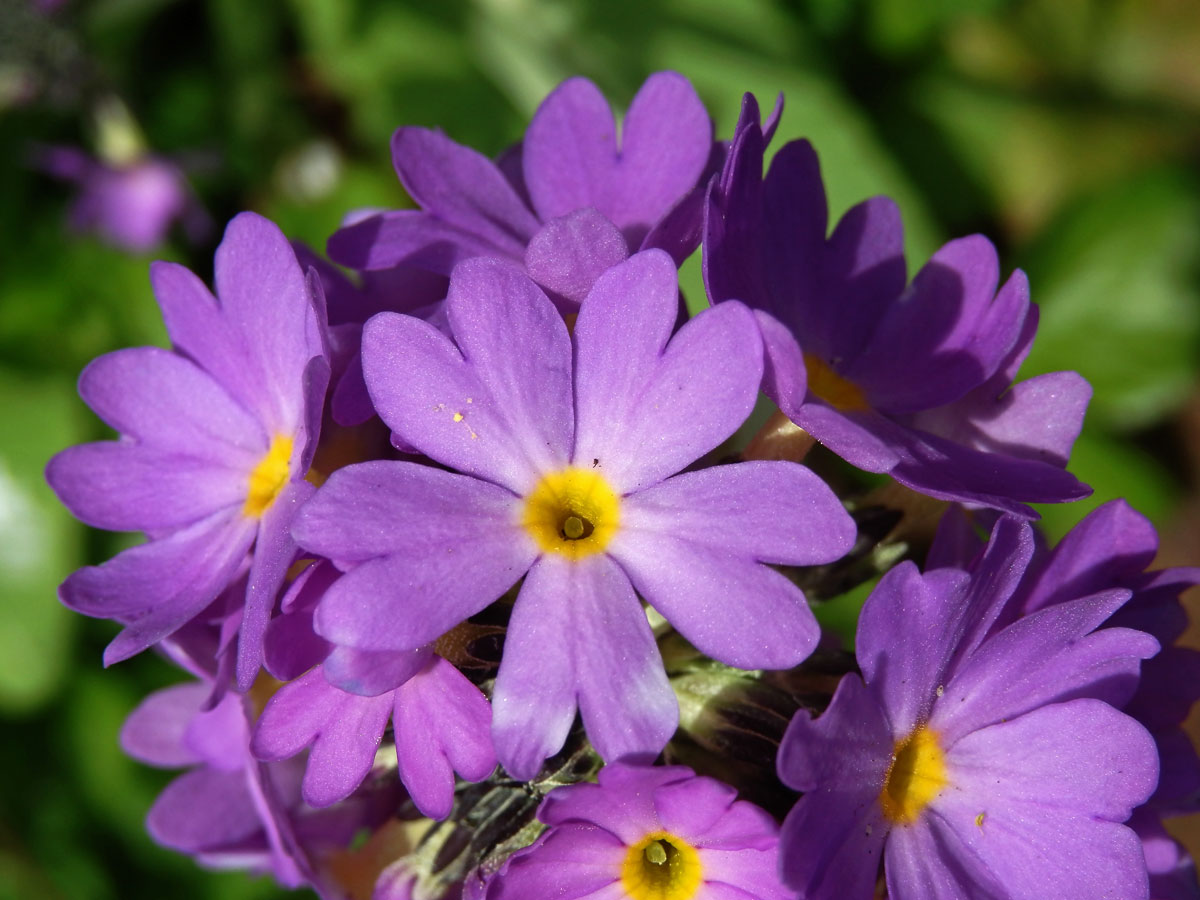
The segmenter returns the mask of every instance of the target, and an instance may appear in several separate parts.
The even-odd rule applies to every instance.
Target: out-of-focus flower
[[[777,761],[783,782],[805,793],[782,826],[783,878],[810,900],[861,900],[872,896],[882,862],[889,896],[897,900],[968,897],[1042,898],[1147,897],[1147,870],[1138,835],[1121,823],[1153,793],[1159,774],[1154,741],[1140,724],[1104,701],[1125,702],[1136,685],[1139,661],[1157,652],[1157,642],[1145,633],[1118,627],[1097,628],[1129,598],[1128,590],[1108,590],[1044,608],[996,630],[1032,554],[1031,528],[1007,516],[998,522],[986,551],[969,570],[942,568],[922,573],[906,562],[886,574],[861,611],[856,647],[863,677],[845,676],[828,710],[814,721],[803,711],[791,722]]]
[[[1086,496],[1090,490],[1064,469],[1090,397],[1090,386],[1075,372],[1052,373],[1012,384],[1033,342],[1037,319],[1024,274],[1018,271],[997,291],[999,267],[992,243],[978,235],[953,241],[941,248],[906,288],[902,230],[896,205],[887,197],[874,197],[850,209],[828,237],[825,194],[815,153],[806,141],[791,142],[776,153],[764,181],[762,170],[766,140],[754,98],[748,94],[723,173],[711,188],[706,212],[704,270],[711,301],[738,299],[755,309],[762,329],[766,360],[764,389],[790,419],[836,453],[863,470],[888,473],[899,482],[930,496],[990,506],[1032,517],[1028,502],[1062,502]]]
[[[231,611],[230,625],[240,630],[237,676],[244,691],[257,676],[265,632],[276,597],[296,550],[288,529],[297,507],[314,489],[304,479],[315,451],[329,372],[320,287],[306,278],[279,228],[255,214],[243,213],[231,222],[214,261],[218,300],[192,272],[177,264],[160,262],[151,267],[151,278],[175,351],[149,347],[119,350],[94,360],[80,376],[80,395],[96,413],[121,434],[120,440],[69,447],[50,460],[46,478],[64,504],[79,518],[94,527],[145,532],[150,539],[97,567],[88,566],[72,574],[59,589],[62,602],[79,612],[122,622],[126,626],[105,651],[106,665],[122,660],[165,638],[205,610],[249,566],[245,603]]]
[[[676,268],[665,252],[646,251],[604,273],[583,303],[572,338],[555,306],[520,270],[499,260],[468,260],[455,269],[445,307],[454,341],[420,318],[384,313],[367,322],[363,342],[364,372],[376,409],[404,444],[463,474],[411,463],[379,461],[339,469],[304,508],[293,529],[298,542],[346,570],[315,611],[318,633],[338,645],[366,651],[403,651],[421,648],[494,601],[525,574],[510,620],[493,697],[493,734],[499,760],[514,777],[529,778],[563,742],[578,709],[593,742],[604,759],[657,754],[675,730],[678,710],[637,591],[699,649],[731,665],[787,669],[807,656],[817,643],[818,629],[799,589],[763,561],[799,565],[833,561],[851,547],[855,526],[831,491],[811,472],[792,463],[762,462],[720,466],[669,477],[721,443],[752,410],[761,374],[757,329],[749,311],[734,302],[698,315],[671,339],[677,312]]]
[[[793,893],[781,883],[777,871],[778,826],[764,810],[737,798],[736,790],[712,778],[696,776],[688,767],[641,767],[619,764],[610,764],[599,773],[599,783],[560,787],[548,794],[537,816],[550,827],[532,846],[515,854],[487,886],[486,900],[522,900],[535,897],[558,897],[580,900],[785,900]]]
[[[389,212],[360,219],[333,235],[328,245],[331,259],[356,269],[387,269],[398,265],[417,266],[448,276],[459,261],[476,256],[500,257],[522,266],[566,312],[574,312],[600,273],[641,249],[662,248],[679,264],[699,245],[703,187],[719,155],[708,114],[689,82],[676,72],[662,72],[649,77],[633,101],[623,123],[619,143],[612,111],[594,83],[579,77],[564,82],[541,103],[518,150],[497,163],[429,128],[401,127],[392,138],[392,151],[397,174],[421,209]]]

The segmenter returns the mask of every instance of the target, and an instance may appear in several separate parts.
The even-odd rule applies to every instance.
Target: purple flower
[[[709,777],[698,777],[686,767],[638,767],[617,763],[601,770],[598,784],[578,784],[557,788],[546,797],[537,816],[550,827],[532,846],[515,854],[487,888],[486,900],[522,900],[535,897],[553,897],[568,900],[785,900],[793,894],[778,880],[776,861],[778,841],[777,826],[766,812],[748,802],[736,800],[736,790]]]
[[[1146,898],[1147,873],[1138,836],[1120,823],[1153,792],[1159,772],[1154,743],[1143,727],[1102,700],[1125,694],[1136,679],[1138,663],[1158,650],[1150,636],[1124,628],[1097,629],[1128,597],[1127,591],[1104,591],[1041,610],[1000,629],[994,628],[1032,556],[1031,528],[1007,516],[999,521],[985,552],[968,571],[946,567],[920,574],[912,563],[903,563],[885,575],[861,611],[856,648],[863,675],[844,677],[827,711],[814,722],[804,711],[793,720],[781,745],[778,766],[782,780],[805,793],[783,824],[781,853],[785,880],[810,900],[872,897],[880,863],[884,862],[889,898]]]
[[[703,187],[714,151],[711,121],[690,83],[676,72],[652,74],[634,98],[618,135],[612,112],[596,85],[580,76],[565,81],[542,102],[518,152],[499,164],[431,129],[400,127],[392,139],[393,160],[400,180],[421,209],[390,212],[362,219],[334,234],[328,245],[333,260],[356,269],[386,269],[403,264],[449,275],[458,261],[475,256],[500,257],[520,265],[568,312],[574,311],[600,273],[640,249],[663,247],[680,263],[699,245]]]
[[[75,571],[60,587],[60,599],[71,608],[88,615],[116,619],[126,626],[105,651],[105,664],[122,660],[165,638],[205,610],[249,566],[245,606],[241,609],[238,682],[245,691],[258,673],[263,637],[276,597],[296,550],[288,529],[295,511],[314,489],[303,480],[313,457],[329,370],[323,335],[324,311],[318,285],[306,279],[279,228],[257,215],[243,212],[230,223],[215,260],[216,299],[196,276],[178,264],[160,262],[151,266],[151,278],[175,351],[146,346],[116,351],[94,360],[80,376],[79,391],[86,403],[121,435],[119,440],[74,446],[56,455],[47,466],[47,479],[64,504],[80,519],[97,528],[146,532],[149,540],[100,565]]]
[[[451,812],[456,772],[469,781],[480,781],[491,773],[497,764],[489,733],[491,713],[486,697],[449,662],[429,652],[420,652],[396,663],[396,659],[368,660],[373,675],[390,664],[397,686],[370,697],[345,692],[327,682],[321,665],[280,689],[266,707],[254,733],[253,751],[260,760],[285,760],[310,746],[302,789],[305,802],[321,808],[349,796],[373,768],[389,718],[393,721],[395,747],[399,776],[420,812],[433,818],[443,818]]]
[[[878,196],[851,208],[828,237],[826,201],[816,156],[808,142],[796,140],[778,151],[764,180],[762,171],[765,143],[755,99],[748,94],[723,173],[710,190],[705,223],[705,278],[713,302],[736,298],[758,311],[766,358],[764,389],[790,419],[836,453],[863,470],[888,473],[905,486],[935,497],[985,505],[1032,517],[1028,502],[1061,502],[1086,496],[1090,491],[1064,469],[1090,396],[1090,386],[1075,372],[1047,374],[1013,385],[1013,380],[1032,343],[1037,323],[1024,274],[1018,271],[997,291],[999,267],[992,243],[977,235],[953,241],[941,248],[906,288],[902,230],[895,204]]]
[[[373,788],[337,807],[317,812],[301,803],[299,788],[300,767],[296,763],[260,764],[249,753],[248,699],[230,692],[211,710],[204,705],[212,686],[198,681],[175,686],[153,693],[130,715],[121,732],[121,745],[130,756],[163,768],[191,767],[166,787],[147,814],[147,829],[158,843],[193,856],[203,865],[218,868],[242,868],[271,873],[285,887],[312,886],[325,900],[337,900],[345,895],[325,866],[326,859],[349,844],[359,830],[375,828],[385,822],[401,798],[398,788]]]
[[[192,234],[208,228],[209,220],[192,193],[184,175],[178,166],[164,158],[150,155],[139,156],[121,164],[108,163],[93,159],[81,151],[70,147],[50,147],[39,150],[34,157],[34,165],[48,174],[78,184],[79,193],[71,209],[69,223],[74,230],[95,232],[114,246],[136,253],[148,252],[162,244],[174,222],[182,220]]]
[[[676,269],[665,252],[646,251],[604,273],[583,303],[572,338],[555,306],[522,272],[500,260],[472,259],[456,268],[445,307],[454,339],[414,317],[384,313],[367,322],[363,342],[365,378],[380,417],[404,442],[458,473],[405,462],[371,462],[338,470],[302,511],[293,530],[300,544],[346,570],[315,612],[318,633],[337,645],[367,651],[406,651],[424,646],[498,598],[522,576],[493,696],[493,732],[498,758],[514,777],[529,778],[562,744],[578,708],[592,741],[605,759],[658,753],[676,728],[677,709],[638,593],[701,651],[743,668],[788,668],[806,657],[817,643],[818,629],[799,589],[762,562],[804,565],[834,560],[852,545],[854,525],[830,490],[805,468],[788,463],[744,463],[672,475],[718,445],[739,426],[753,407],[761,372],[759,341],[752,315],[736,302],[701,314],[669,340],[676,320]]]

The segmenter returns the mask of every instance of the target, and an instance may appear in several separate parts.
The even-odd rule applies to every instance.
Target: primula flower
[[[126,626],[105,651],[105,664],[125,659],[160,641],[204,611],[250,563],[246,602],[234,613],[241,618],[237,675],[244,691],[258,672],[263,637],[276,597],[296,550],[288,529],[295,510],[314,490],[304,479],[315,451],[329,369],[325,347],[323,301],[315,281],[306,279],[288,242],[276,226],[255,214],[243,213],[231,221],[214,260],[217,298],[186,267],[162,261],[151,266],[151,278],[174,350],[146,347],[119,350],[94,360],[80,376],[79,391],[86,403],[121,435],[119,440],[70,447],[50,460],[46,478],[64,504],[80,519],[97,528],[146,532],[149,539],[97,567],[88,566],[72,574],[59,589],[64,604],[87,615],[116,619]]]
[[[198,235],[209,227],[209,220],[194,196],[181,169],[166,158],[145,154],[119,163],[96,160],[76,148],[57,146],[42,148],[34,155],[33,165],[50,175],[77,184],[79,192],[70,210],[69,224],[72,229],[95,232],[112,245],[136,253],[143,253],[161,246],[174,222],[182,221],[192,235]]]
[[[132,712],[121,732],[121,746],[130,755],[148,764],[166,768],[190,767],[164,789],[151,808],[146,823],[151,836],[162,845],[192,855],[204,866],[270,872],[284,887],[312,886],[325,900],[339,900],[345,895],[325,870],[325,859],[348,845],[361,829],[376,827],[386,821],[403,795],[396,786],[372,787],[338,807],[319,811],[306,807],[299,796],[300,766],[294,762],[261,764],[249,753],[250,713],[248,698],[229,693],[212,709],[205,707],[212,686],[201,681],[177,685],[151,694]]]
[[[819,631],[799,589],[762,562],[804,565],[835,560],[853,544],[854,524],[830,490],[811,471],[790,463],[762,462],[720,466],[669,477],[718,445],[740,425],[753,407],[761,374],[760,343],[751,313],[735,302],[701,314],[670,339],[676,319],[677,270],[665,252],[647,250],[602,275],[582,305],[572,338],[550,299],[518,269],[499,260],[471,259],[455,270],[445,308],[454,341],[422,319],[385,312],[367,323],[363,340],[364,372],[376,409],[400,440],[458,473],[413,463],[380,461],[339,469],[303,509],[292,531],[301,545],[347,570],[317,606],[317,632],[337,645],[365,651],[411,651],[430,643],[525,579],[513,608],[493,697],[493,735],[500,762],[517,778],[528,778],[562,745],[578,708],[590,737],[604,759],[659,752],[675,729],[678,711],[637,591],[700,650],[733,666],[787,668],[808,656]]]
[[[401,181],[421,209],[396,211],[360,219],[331,236],[328,250],[334,261],[358,269],[385,269],[404,264],[448,275],[460,260],[477,256],[502,257],[522,266],[567,312],[574,311],[600,273],[639,249],[664,248],[680,263],[699,245],[703,186],[714,151],[712,122],[690,83],[676,72],[652,74],[634,98],[618,135],[612,112],[596,85],[580,76],[565,81],[544,100],[534,116],[519,151],[502,166],[436,131],[414,127],[400,127],[392,139],[393,162]]]
[[[791,142],[776,153],[764,181],[762,170],[766,142],[754,98],[748,94],[723,173],[710,189],[705,226],[705,279],[712,302],[737,298],[757,310],[767,359],[764,389],[785,415],[831,450],[863,470],[888,473],[900,483],[934,497],[981,504],[1034,518],[1027,502],[1064,502],[1091,492],[1064,468],[1090,398],[1090,386],[1075,372],[1052,373],[1012,384],[1037,330],[1025,275],[1018,270],[998,291],[999,267],[992,243],[978,235],[952,241],[939,250],[906,289],[902,227],[894,202],[883,196],[853,206],[827,238],[827,206],[816,155],[807,141]]]
[[[495,769],[496,759],[489,733],[492,712],[484,695],[449,662],[430,652],[422,652],[404,663],[399,686],[374,696],[353,695],[330,684],[321,665],[280,689],[270,701],[255,729],[253,751],[260,760],[285,760],[310,746],[302,789],[305,801],[318,808],[350,796],[372,769],[386,728],[391,718],[399,776],[420,812],[433,818],[443,818],[451,812],[456,772],[469,781],[483,780]]]
[[[1054,605],[995,629],[1032,554],[1032,529],[1007,516],[998,522],[984,554],[968,571],[947,567],[921,573],[908,561],[887,572],[862,609],[856,644],[862,675],[844,677],[827,711],[814,721],[803,711],[791,723],[779,751],[780,778],[805,794],[785,820],[780,841],[784,880],[810,900],[871,898],[882,861],[891,898],[1146,898],[1147,870],[1138,836],[1121,823],[1154,791],[1159,770],[1153,740],[1142,726],[1102,700],[1128,694],[1140,661],[1157,651],[1157,642],[1141,632],[1115,627],[1094,630],[1128,599],[1128,591],[1110,590]]]
[[[565,785],[549,793],[538,812],[539,819],[550,827],[532,846],[515,854],[488,886],[486,900],[521,900],[533,897],[553,897],[565,900],[786,900],[793,895],[779,880],[776,863],[778,832],[774,821],[764,810],[737,798],[736,790],[712,778],[696,776],[688,767],[640,767],[617,763],[600,771],[598,784]]]

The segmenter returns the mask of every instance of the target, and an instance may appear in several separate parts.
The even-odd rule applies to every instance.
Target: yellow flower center
[[[808,390],[836,409],[842,411],[859,410],[869,410],[870,406],[861,388],[839,374],[826,362],[814,354],[805,353],[804,358],[807,375]]]
[[[277,434],[273,439],[267,452],[250,473],[247,496],[243,509],[243,514],[250,517],[261,517],[274,501],[288,480],[290,464],[293,447],[293,438]]]
[[[601,475],[595,470],[569,467],[544,476],[526,498],[521,522],[543,551],[578,559],[603,551],[617,530],[620,516],[620,499]]]
[[[629,848],[622,866],[621,884],[630,900],[691,900],[700,888],[703,872],[699,854],[690,844],[669,832],[654,832]]]
[[[894,824],[911,824],[948,784],[944,755],[935,732],[922,726],[896,744],[891,764],[885,777],[885,783],[879,799],[885,816]]]

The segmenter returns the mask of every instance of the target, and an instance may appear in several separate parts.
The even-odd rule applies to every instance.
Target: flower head
[[[512,166],[502,166],[430,129],[401,127],[392,139],[392,151],[397,174],[421,210],[390,212],[358,220],[332,236],[328,249],[334,261],[359,269],[386,269],[398,265],[415,266],[448,275],[459,261],[476,256],[502,257],[522,266],[567,311],[574,311],[600,274],[639,249],[662,247],[681,263],[698,245],[703,183],[714,152],[711,121],[690,83],[678,73],[664,72],[650,76],[632,102],[619,134],[608,104],[593,83],[578,76],[563,83],[541,103]]]
[[[580,784],[558,788],[548,795],[537,815],[550,827],[533,846],[516,854],[487,887],[487,900],[553,896],[580,900],[699,900],[726,896],[764,900],[784,900],[792,894],[776,875],[777,827],[768,814],[749,803],[737,800],[734,789],[683,767],[643,767],[612,763],[600,772],[598,784]]]
[[[457,473],[401,461],[367,463],[337,471],[303,511],[293,530],[299,543],[345,569],[316,611],[317,630],[333,643],[365,650],[407,651],[423,646],[487,606],[525,575],[511,616],[494,694],[493,733],[500,761],[516,777],[530,777],[562,743],[578,709],[602,757],[658,753],[676,727],[677,710],[637,591],[699,649],[734,666],[787,668],[806,658],[817,642],[817,626],[797,587],[761,563],[809,564],[837,559],[853,542],[854,524],[826,486],[800,465],[763,462],[721,466],[670,477],[730,436],[753,407],[760,371],[759,341],[751,314],[737,303],[701,314],[671,338],[676,312],[676,271],[664,252],[640,253],[601,277],[582,305],[572,338],[553,304],[521,271],[498,260],[463,262],[453,277],[446,307],[454,341],[423,320],[384,313],[367,323],[363,344],[365,378],[379,414],[401,440]]]
[[[863,677],[844,677],[827,711],[814,721],[803,711],[792,721],[779,752],[779,773],[785,783],[805,793],[782,826],[784,880],[812,900],[870,898],[882,860],[890,897],[1146,897],[1147,874],[1138,837],[1121,823],[1153,792],[1159,771],[1154,742],[1143,727],[1101,699],[1135,680],[1139,661],[1157,652],[1157,642],[1143,633],[1122,628],[1095,629],[1129,597],[1125,591],[1105,591],[1041,610],[1004,627],[994,628],[1029,561],[1033,540],[1028,527],[1007,516],[999,521],[984,555],[968,571],[943,567],[921,574],[908,562],[886,574],[863,608],[856,644]]]
[[[98,566],[78,570],[59,588],[62,602],[79,612],[120,621],[126,626],[105,652],[108,664],[142,651],[198,616],[249,566],[246,602],[234,615],[240,619],[239,683],[246,690],[257,673],[267,621],[296,549],[288,530],[293,513],[313,489],[304,479],[313,457],[329,373],[321,296],[301,270],[284,236],[271,222],[245,212],[231,222],[216,257],[217,298],[190,271],[175,263],[155,263],[150,274],[174,350],[146,347],[120,350],[95,359],[80,376],[80,395],[97,414],[120,433],[120,440],[73,446],[53,457],[47,468],[47,481],[74,515],[97,528],[145,531],[149,540]]]
[[[890,473],[898,482],[935,497],[980,504],[1032,517],[1028,503],[1075,500],[1090,492],[1064,469],[1090,396],[1090,386],[1075,372],[1052,373],[1012,384],[1037,330],[1025,275],[1018,271],[999,289],[999,266],[992,243],[978,235],[953,241],[941,248],[906,287],[902,230],[896,205],[887,197],[874,197],[850,209],[828,237],[826,199],[815,152],[806,141],[791,142],[777,152],[764,179],[762,169],[766,141],[753,97],[748,94],[723,173],[710,190],[705,226],[705,277],[712,302],[735,297],[757,310],[767,359],[764,389],[790,419],[836,453],[863,470]]]

